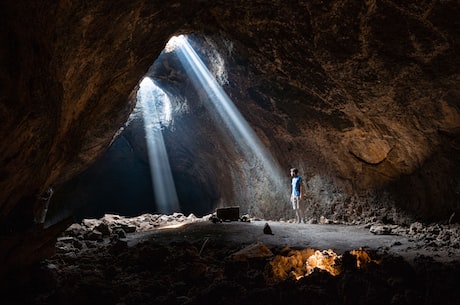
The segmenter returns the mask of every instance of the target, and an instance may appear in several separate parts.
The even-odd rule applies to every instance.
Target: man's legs
[[[298,208],[299,213],[299,217],[302,223],[305,223],[305,211],[304,207],[303,207],[301,202],[299,202],[299,210]]]
[[[303,211],[300,202],[300,198],[297,196],[293,196],[292,199],[293,208],[296,214],[296,222],[299,223],[303,222],[304,221],[303,216]]]
[[[301,219],[300,210],[298,209],[295,210],[296,214],[296,221],[297,223],[301,223]]]

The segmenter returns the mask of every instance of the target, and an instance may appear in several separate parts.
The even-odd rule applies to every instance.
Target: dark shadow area
[[[458,182],[460,178],[460,128],[448,130],[438,130],[439,137],[443,139],[444,145],[439,147],[414,173],[402,176],[395,181],[391,183],[389,187],[398,199],[397,201],[402,209],[412,215],[414,219],[444,223],[460,222],[460,185]],[[436,209],[431,208],[436,205]]]
[[[122,134],[112,145],[104,156],[85,172],[70,181],[57,191],[53,201],[59,205],[55,208],[64,209],[59,211],[50,210],[48,218],[51,222],[54,217],[60,218],[62,213],[72,215],[79,221],[84,218],[100,218],[106,213],[110,213],[134,216],[144,213],[155,213],[156,209],[148,160],[140,151],[135,151],[127,138]]]
[[[175,176],[176,188],[179,196],[179,200],[181,205],[181,212],[187,215],[192,213],[198,216],[202,216],[210,213],[214,211],[215,207],[215,203],[218,198],[213,197],[213,195],[208,193],[206,186],[201,184],[188,174],[186,173],[180,173],[174,175],[173,171],[173,175]]]

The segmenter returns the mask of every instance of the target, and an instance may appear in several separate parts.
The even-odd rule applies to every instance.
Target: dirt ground
[[[112,215],[99,220],[87,220],[71,226],[58,241],[56,255],[38,266],[32,277],[34,285],[10,288],[0,304],[118,304],[355,304],[460,304],[460,291],[456,288],[460,278],[460,249],[455,245],[434,247],[432,236],[425,233],[434,229],[418,227],[418,234],[414,233],[414,229],[385,226],[329,224],[300,224],[262,220],[219,222],[214,223],[209,219],[191,219],[183,216],[145,215],[136,219],[126,219],[120,216]],[[435,230],[438,236],[452,235]],[[267,234],[267,223],[272,234]]]
[[[406,237],[397,234],[381,235],[372,234],[366,226],[358,226],[334,224],[298,224],[285,222],[263,221],[252,221],[250,222],[224,222],[220,223],[202,222],[191,223],[177,228],[167,226],[159,230],[132,235],[132,243],[139,242],[146,239],[153,239],[164,242],[169,241],[183,241],[195,243],[206,239],[224,241],[230,244],[248,245],[259,241],[269,247],[289,247],[295,249],[312,248],[322,250],[333,249],[337,254],[363,247],[376,250],[387,251],[391,254],[400,255],[410,258],[422,253],[421,249],[416,250],[414,241]],[[273,235],[264,234],[263,229],[266,223],[270,226]],[[445,260],[458,259],[460,256],[454,257],[441,257],[436,255],[436,258]],[[456,254],[460,255],[458,250]]]

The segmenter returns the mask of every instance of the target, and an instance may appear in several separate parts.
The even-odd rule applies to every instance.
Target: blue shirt
[[[302,182],[302,178],[299,176],[295,176],[297,177],[293,177],[291,182],[292,184],[292,195],[295,196],[300,196],[300,186]]]

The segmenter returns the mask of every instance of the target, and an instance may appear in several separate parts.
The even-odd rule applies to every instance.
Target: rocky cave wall
[[[1,44],[0,62],[1,76],[0,217],[2,227],[30,218],[39,196],[50,186],[56,187],[80,173],[105,152],[118,129],[123,125],[134,106],[133,97],[138,82],[161,52],[171,35],[193,33],[222,37],[220,51],[229,63],[227,92],[262,140],[276,157],[283,168],[298,166],[320,211],[338,217],[346,212],[357,218],[370,204],[375,211],[385,200],[423,219],[443,220],[459,209],[459,129],[460,125],[459,92],[459,1],[428,2],[410,1],[403,4],[395,1],[308,1],[289,3],[278,1],[156,1],[100,1],[91,4],[62,1],[18,1],[0,4]]]
[[[77,219],[93,217],[101,217],[106,213],[113,213],[134,216],[144,213],[168,213],[179,212],[203,216],[213,212],[217,206],[223,206],[233,202],[239,202],[233,191],[232,170],[240,171],[242,166],[235,162],[239,157],[232,149],[231,144],[218,130],[219,122],[213,121],[200,98],[204,93],[202,88],[196,88],[175,53],[163,51],[146,74],[169,98],[171,110],[171,121],[166,120],[163,113],[164,101],[149,100],[150,108],[159,108],[150,113],[144,109],[138,93],[132,95],[137,96],[136,106],[127,122],[106,153],[87,170],[64,184],[53,198],[53,209],[49,211],[50,224],[73,213]],[[179,209],[162,210],[155,198],[155,189],[151,173],[150,149],[157,149],[148,145],[146,128],[161,128],[161,138],[154,141],[164,142],[168,157],[179,201]],[[149,137],[154,137],[158,132],[152,131]]]
[[[415,5],[410,3],[402,5],[385,1],[360,4],[345,1],[328,4],[307,4],[308,19],[300,7],[295,11],[305,17],[294,24],[283,23],[281,18],[268,11],[259,12],[273,21],[266,24],[260,23],[237,40],[246,44],[247,64],[241,64],[237,73],[228,75],[230,79],[238,79],[231,96],[246,114],[256,114],[248,119],[275,145],[269,145],[286,169],[291,165],[299,167],[312,191],[312,200],[325,207],[321,212],[331,214],[346,214],[348,209],[355,209],[354,218],[370,206],[375,211],[386,202],[394,201],[398,206],[418,217],[446,220],[458,207],[458,130],[459,122],[457,82],[458,50],[458,32],[449,26],[458,23],[452,13],[459,8],[453,3]],[[291,37],[280,44],[279,37]],[[259,57],[260,52],[266,54],[266,58]],[[237,27],[229,33],[240,32]],[[259,34],[270,31],[271,35]]]

